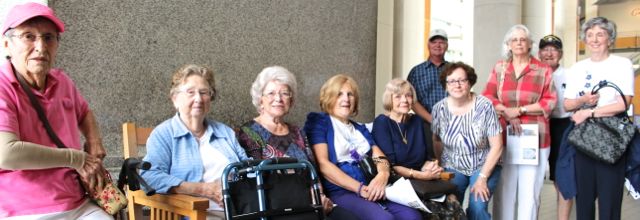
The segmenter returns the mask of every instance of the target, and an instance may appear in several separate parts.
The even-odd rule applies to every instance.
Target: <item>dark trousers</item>
[[[324,219],[327,220],[357,220],[359,219],[358,216],[357,216],[345,208],[337,206],[338,207],[334,207],[330,213],[328,213],[327,217]]]
[[[621,217],[621,210],[624,182],[626,155],[619,159],[617,163],[612,165],[606,164],[595,160],[577,150],[575,159],[576,179],[577,185],[576,208],[577,219],[584,220],[591,220],[595,219],[595,200],[598,199],[598,212],[600,220],[619,220]]]
[[[359,219],[366,220],[420,220],[422,217],[419,210],[386,200],[385,201],[375,202],[368,201],[352,192],[347,192],[336,195],[330,195],[331,200],[339,207],[342,207],[349,211],[353,214],[358,216]]]
[[[425,141],[425,146],[427,150],[427,154],[430,155],[435,159],[435,150],[433,146],[433,134],[431,128],[431,126],[432,124],[426,121],[424,121],[424,125]]]
[[[549,167],[550,173],[549,179],[555,182],[555,175],[556,163],[559,153],[560,146],[562,143],[562,138],[565,131],[569,126],[572,122],[570,118],[550,118],[550,132],[551,142],[549,159],[548,160],[550,168]]]

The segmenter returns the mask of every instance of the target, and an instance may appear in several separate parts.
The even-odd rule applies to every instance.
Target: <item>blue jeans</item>
[[[474,185],[479,176],[480,170],[475,171],[471,176],[467,176],[453,169],[445,168],[445,171],[455,173],[454,178],[449,181],[457,186],[455,195],[462,206],[464,200],[464,195],[466,190]],[[488,211],[488,205],[489,201],[484,201],[484,202],[479,199],[476,200],[472,194],[470,194],[469,206],[466,211],[467,216],[469,220],[490,220],[491,216]],[[493,194],[495,189],[500,179],[500,175],[502,167],[498,165],[496,165],[491,175],[487,181],[487,186],[490,192],[489,199]]]

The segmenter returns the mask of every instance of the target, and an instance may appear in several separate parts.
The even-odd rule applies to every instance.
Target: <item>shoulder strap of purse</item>
[[[501,62],[501,70],[499,73],[500,75],[498,79],[498,84],[497,93],[497,97],[500,102],[502,102],[502,92],[505,78],[506,66],[507,60]]]
[[[598,92],[601,89],[605,87],[610,87],[616,90],[620,95],[625,105],[625,113],[623,114],[627,115],[626,111],[628,110],[628,105],[627,101],[624,97],[625,95],[617,85],[611,82],[604,80],[602,81],[600,81],[597,85],[592,88],[592,92],[590,93],[594,94]]]
[[[31,103],[33,108],[35,109],[38,114],[39,119],[41,120],[46,130],[48,135],[56,145],[59,148],[67,148],[58,137],[51,127],[42,107],[31,90],[30,87],[20,73],[17,72],[13,65],[11,65],[12,69],[22,88],[27,95]]]

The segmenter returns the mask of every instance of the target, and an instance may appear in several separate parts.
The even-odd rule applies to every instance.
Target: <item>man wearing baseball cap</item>
[[[448,47],[448,40],[447,33],[441,29],[435,29],[430,32],[428,45],[429,55],[428,59],[412,68],[407,79],[415,88],[418,101],[414,105],[412,110],[426,122],[424,127],[427,147],[427,152],[433,152],[433,147],[431,127],[432,117],[431,113],[432,107],[446,96],[446,91],[439,82],[439,76],[444,67],[447,62],[444,57]]]
[[[564,97],[564,92],[566,85],[566,72],[559,62],[563,55],[562,46],[563,48],[562,41],[556,35],[548,35],[540,39],[539,46],[539,50],[538,54],[541,61],[549,65],[553,70],[553,80],[555,89],[557,93],[557,97]],[[571,114],[565,111],[563,102],[558,101],[551,114],[550,125],[551,147],[549,159],[550,171],[550,180],[555,181],[555,169],[563,134],[571,122],[570,118]],[[565,200],[556,185],[557,197],[557,219],[562,220],[567,220],[569,219],[572,206],[572,199]]]
[[[9,55],[0,61],[0,219],[113,219],[113,217],[91,202],[78,178],[82,180],[87,189],[102,190],[104,171],[101,160],[106,154],[101,142],[101,137],[95,118],[86,101],[67,74],[61,70],[53,68],[60,39],[60,33],[64,32],[64,24],[47,6],[36,3],[28,3],[14,6],[9,12],[5,21],[0,28],[2,46]],[[59,142],[47,133],[43,121],[39,116],[34,103],[38,103],[50,125],[50,130],[58,136]],[[80,138],[81,133],[86,141],[83,148]]]

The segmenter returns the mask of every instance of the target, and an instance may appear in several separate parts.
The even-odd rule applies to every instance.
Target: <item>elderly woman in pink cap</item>
[[[60,33],[64,32],[64,25],[47,6],[35,3],[28,3],[12,7],[0,30],[2,46],[8,55],[6,60],[0,62],[0,219],[114,219],[88,199],[79,178],[87,189],[102,190],[104,171],[101,160],[106,154],[101,142],[101,137],[95,117],[85,100],[70,78],[62,70],[52,69],[59,43]],[[56,134],[58,141],[45,129],[44,118],[48,120],[51,132]],[[32,103],[39,103],[43,113],[43,118],[39,118],[38,112]],[[86,141],[83,148],[80,138],[81,133]]]

